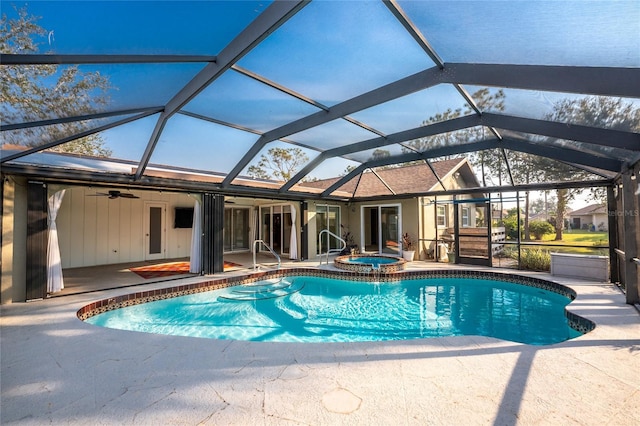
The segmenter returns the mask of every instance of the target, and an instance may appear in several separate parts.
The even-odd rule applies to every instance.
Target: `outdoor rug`
[[[190,265],[188,261],[181,262],[174,262],[159,264],[149,265],[131,268],[129,270],[135,273],[145,279],[158,278],[184,274],[190,274],[189,269]],[[236,267],[240,267],[241,265],[232,262],[224,261],[224,268],[225,270]]]

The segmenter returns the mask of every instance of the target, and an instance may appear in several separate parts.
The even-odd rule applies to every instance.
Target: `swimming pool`
[[[379,283],[358,280],[308,275],[277,276],[238,285],[126,306],[99,313],[92,311],[78,312],[81,318],[94,325],[144,332],[224,339],[284,342],[335,342],[396,340],[466,335],[480,335],[534,345],[543,345],[557,343],[583,334],[567,316],[565,308],[571,301],[570,292],[563,294],[558,284],[543,281],[538,285],[526,285],[475,276],[429,277],[415,278],[405,273],[403,278]]]

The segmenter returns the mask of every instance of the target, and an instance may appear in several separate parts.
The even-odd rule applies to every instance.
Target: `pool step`
[[[228,294],[222,295],[218,297],[218,300],[245,301],[249,301],[269,299],[283,297],[298,292],[304,287],[304,283],[299,280],[292,282],[283,280],[275,283],[263,284],[242,285],[235,288]]]
[[[232,289],[231,293],[247,293],[251,294],[258,293],[269,292],[277,290],[287,288],[293,284],[289,281],[285,280],[281,280],[275,283],[261,284],[255,284],[241,285],[236,287]]]

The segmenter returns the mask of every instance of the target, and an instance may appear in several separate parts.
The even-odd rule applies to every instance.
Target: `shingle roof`
[[[575,216],[581,215],[602,214],[606,214],[607,210],[606,206],[602,204],[592,204],[587,206],[580,209],[574,210],[568,214]]]
[[[439,187],[438,179],[426,163],[422,163],[401,167],[384,168],[361,174],[340,187],[340,191],[349,193],[357,197],[369,197],[373,196],[411,194],[430,191]],[[441,180],[465,165],[469,166],[466,158],[456,158],[430,163]],[[299,185],[325,189],[329,187],[341,178],[338,177],[304,183]]]

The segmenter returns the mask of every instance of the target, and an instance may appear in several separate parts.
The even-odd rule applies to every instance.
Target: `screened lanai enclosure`
[[[62,260],[47,258],[51,235],[56,235],[56,212],[71,196],[64,189],[82,188],[81,200],[97,195],[144,200],[148,215],[118,230],[122,236],[154,219],[160,229],[167,218],[152,219],[154,203],[166,203],[165,194],[173,194],[176,208],[192,208],[185,221],[202,226],[175,236],[176,256],[191,256],[194,271],[207,274],[222,271],[224,252],[251,249],[258,238],[281,248],[281,253],[306,258],[330,247],[309,230],[321,223],[339,236],[348,223],[365,245],[379,247],[377,228],[364,228],[365,220],[381,218],[398,199],[413,200],[419,212],[403,221],[425,222],[418,215],[430,215],[435,233],[415,235],[423,256],[440,262],[444,243],[456,262],[483,260],[498,267],[509,250],[517,261],[528,250],[531,203],[544,196],[550,203],[537,211],[560,234],[570,232],[569,204],[577,196],[604,207],[604,219],[595,220],[606,236],[591,247],[609,260],[609,278],[626,290],[628,303],[639,303],[638,284],[640,141],[640,3],[636,1],[393,1],[168,1],[2,2],[1,71],[2,89],[0,129],[3,188],[3,295],[22,281],[40,295]],[[97,230],[82,241],[97,240],[101,225],[110,221],[97,204],[67,224],[92,222]],[[438,168],[438,163],[465,157],[476,177],[460,177],[460,170]],[[402,170],[418,165],[429,170],[435,180],[429,185]],[[393,242],[400,244],[401,222],[394,223]],[[307,212],[312,204],[318,215],[312,224]],[[138,241],[130,237],[129,251],[138,251]],[[106,259],[118,256],[105,243]],[[86,244],[70,249],[87,255]],[[120,206],[119,215],[136,216]]]

